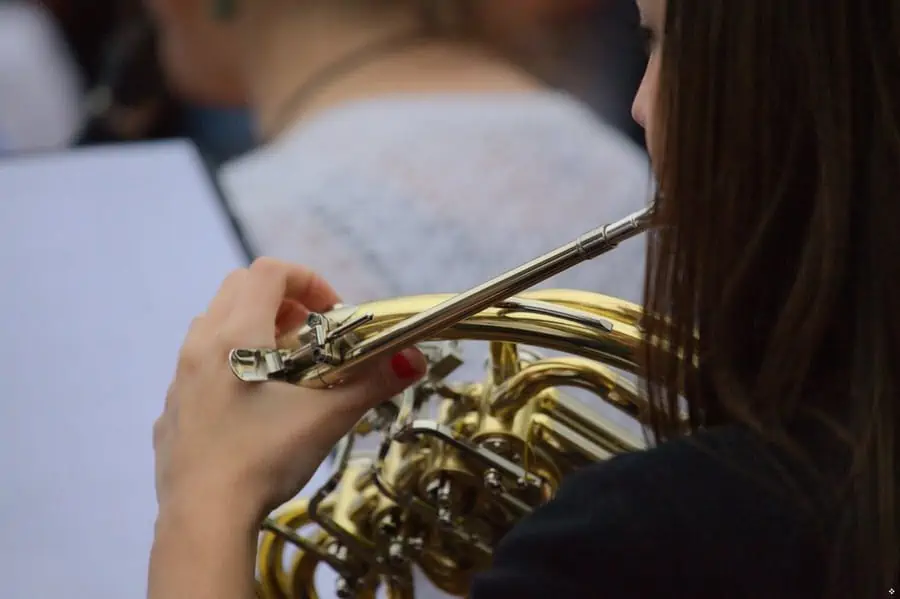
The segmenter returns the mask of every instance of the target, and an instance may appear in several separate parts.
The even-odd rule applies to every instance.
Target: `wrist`
[[[153,547],[151,552],[148,599],[162,599],[172,597],[192,597],[196,599],[245,599],[253,596],[255,563],[259,526],[256,518],[248,515],[243,509],[235,509],[225,500],[211,504],[194,501],[168,501],[161,503],[155,529]]]
[[[161,502],[157,519],[157,528],[170,528],[195,531],[202,534],[213,534],[218,537],[257,534],[265,517],[260,509],[249,502],[238,501],[236,497],[226,495],[214,501],[205,501],[190,497],[177,498],[173,497]]]

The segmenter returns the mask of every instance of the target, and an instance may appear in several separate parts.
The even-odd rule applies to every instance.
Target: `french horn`
[[[563,390],[579,388],[639,420],[644,406],[633,378],[641,336],[640,307],[599,293],[571,290],[528,290],[533,286],[584,261],[600,256],[647,229],[652,215],[652,206],[590,232],[524,265],[461,294],[403,297],[311,314],[304,326],[281,337],[276,349],[233,349],[229,358],[234,375],[247,382],[279,381],[322,388],[340,384],[353,370],[367,361],[417,344],[426,356],[430,369],[420,383],[368,413],[337,447],[334,470],[326,484],[311,496],[284,504],[265,521],[257,552],[258,596],[265,599],[316,599],[320,597],[414,599],[414,567],[449,596],[465,596],[476,573],[490,566],[493,549],[506,533],[533,510],[552,499],[562,480],[573,470],[643,446],[643,440]],[[487,370],[480,382],[455,383],[450,377],[463,363],[459,342],[484,341],[490,349]],[[337,589],[326,594],[317,587],[316,571],[325,565],[337,573]],[[375,435],[378,449],[368,452],[353,451],[360,438]],[[559,354],[543,357],[534,350]]]

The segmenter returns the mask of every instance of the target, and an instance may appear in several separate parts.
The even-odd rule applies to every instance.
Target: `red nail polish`
[[[391,368],[396,376],[401,379],[409,379],[416,378],[420,373],[403,353],[397,353],[391,360]]]

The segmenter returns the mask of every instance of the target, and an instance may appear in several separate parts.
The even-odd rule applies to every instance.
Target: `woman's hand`
[[[253,526],[274,508],[293,497],[304,486],[339,439],[351,429],[368,409],[394,396],[425,373],[424,357],[412,348],[372,368],[347,385],[330,390],[313,390],[275,382],[256,384],[242,382],[233,375],[227,362],[230,349],[242,347],[275,347],[277,332],[301,325],[309,311],[325,311],[339,301],[334,290],[309,270],[262,258],[247,269],[236,270],[225,281],[204,315],[194,320],[185,340],[163,413],[154,427],[157,495],[162,515],[169,509],[184,510],[185,505],[199,506],[192,513],[204,513],[200,506],[228,505],[229,515]]]

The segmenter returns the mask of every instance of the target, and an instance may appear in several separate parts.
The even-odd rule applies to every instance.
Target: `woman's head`
[[[203,103],[222,104],[245,104],[248,99],[248,78],[267,66],[268,60],[293,60],[300,72],[318,51],[313,46],[307,54],[276,58],[268,48],[274,35],[309,37],[310,46],[328,42],[325,30],[337,23],[345,22],[373,29],[417,23],[431,27],[437,33],[456,34],[477,32],[495,39],[506,36],[513,38],[561,15],[594,3],[599,0],[399,0],[346,0],[338,3],[328,0],[146,0],[159,25],[165,65],[173,84],[182,95]]]
[[[897,455],[900,329],[895,310],[900,304],[900,206],[895,192],[900,166],[900,4],[892,0],[702,0],[636,0],[651,34],[650,66],[634,106],[634,115],[645,127],[661,194],[657,202],[660,230],[650,238],[646,310],[669,317],[674,345],[699,358],[699,371],[693,374],[656,355],[647,355],[651,402],[672,414],[676,398],[675,381],[684,376],[694,426],[741,421],[779,441],[790,441],[792,428],[803,419],[826,423],[841,441],[854,471],[842,473],[853,494],[846,511],[857,520],[840,533],[854,540],[849,558],[866,567],[870,585],[881,585],[897,572]],[[662,439],[675,433],[670,419],[660,415],[656,424]]]

